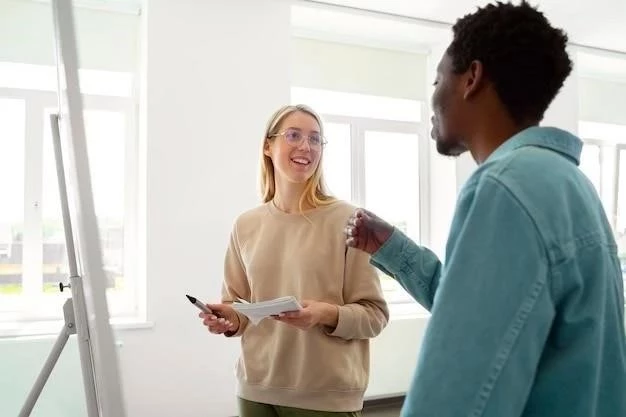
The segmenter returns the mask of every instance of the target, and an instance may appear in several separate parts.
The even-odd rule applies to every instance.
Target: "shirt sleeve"
[[[231,234],[228,247],[226,253],[224,263],[224,280],[222,286],[222,303],[233,303],[238,299],[249,300],[251,293],[244,266],[240,253],[240,247],[237,234],[237,227],[236,223]],[[241,336],[248,324],[249,320],[246,316],[236,311],[239,321],[239,329],[235,332],[227,332],[223,334],[228,337],[237,336]]]
[[[351,248],[346,248],[346,259],[343,296],[345,304],[338,307],[338,322],[336,328],[332,330],[328,329],[327,334],[348,340],[357,339],[365,339],[377,336],[387,325],[389,318],[389,310],[383,294],[379,277],[375,268],[369,264],[369,255],[364,252]]]
[[[549,271],[546,248],[535,224],[525,207],[506,186],[494,177],[485,176],[475,189],[461,197],[447,250],[447,258],[433,302],[431,318],[422,345],[418,367],[405,403],[408,415],[445,416],[521,416],[536,373],[537,367],[555,315],[555,308],[550,294]]]
[[[399,230],[394,228],[393,233],[385,243],[370,258],[370,263],[393,278],[417,301],[428,310],[431,309],[434,295],[438,286],[442,265],[437,256],[430,250],[416,244]]]

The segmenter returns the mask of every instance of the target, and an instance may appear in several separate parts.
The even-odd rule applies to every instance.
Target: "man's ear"
[[[470,98],[478,92],[482,87],[484,83],[484,68],[482,62],[475,60],[471,62],[466,74],[464,90],[464,99],[466,100]]]

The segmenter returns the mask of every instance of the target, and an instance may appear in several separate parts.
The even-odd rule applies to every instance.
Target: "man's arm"
[[[443,270],[433,305],[431,318],[423,343],[417,372],[406,400],[403,416],[505,416],[514,417],[522,414],[555,313],[548,282],[549,270],[545,246],[532,219],[524,207],[509,190],[495,178],[485,176],[474,190],[465,193],[459,202],[456,220],[452,229],[447,254],[448,262]]]
[[[417,301],[428,310],[432,308],[433,298],[438,286],[442,268],[442,264],[436,255],[427,248],[419,246],[398,229],[394,229],[390,237],[371,257],[370,262],[379,269],[399,282],[404,289]]]

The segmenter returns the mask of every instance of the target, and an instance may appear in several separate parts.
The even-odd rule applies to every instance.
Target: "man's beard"
[[[453,157],[457,157],[461,155],[468,150],[461,142],[453,141],[447,141],[445,142],[441,140],[436,140],[436,147],[437,151],[440,155]]]

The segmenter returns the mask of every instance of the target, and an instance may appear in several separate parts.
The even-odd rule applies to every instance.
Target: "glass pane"
[[[410,134],[390,132],[365,131],[365,192],[367,208],[381,216],[393,224],[413,239],[419,239],[419,182],[418,159],[418,134]]]
[[[601,163],[601,150],[600,146],[593,144],[584,144],[582,150],[580,162],[580,168],[587,176],[593,184],[599,194],[601,191],[601,178],[602,174]]]
[[[620,257],[622,264],[622,270],[626,281],[626,149],[619,149],[619,165],[618,192],[617,196],[618,200],[616,222],[616,232],[619,248]]]
[[[418,135],[392,132],[365,131],[365,204],[367,208],[396,226],[415,241],[419,241],[419,182],[418,159]],[[389,302],[408,302],[413,300],[396,281],[381,273],[383,289]]]
[[[109,287],[118,289],[123,286],[124,263],[123,253],[124,247],[124,193],[126,120],[124,114],[117,112],[88,110],[84,112],[88,154],[95,208],[102,242],[103,260]],[[43,249],[44,291],[54,291],[54,287],[59,280],[64,281],[67,276],[67,261],[56,171],[51,134],[47,128],[44,139],[44,167],[42,208],[43,216]]]
[[[333,195],[342,200],[351,201],[351,128],[349,124],[329,123],[324,123],[324,134],[328,143],[324,149],[323,160],[323,166],[325,181]]]
[[[0,295],[20,293],[22,289],[22,235],[24,216],[24,209],[25,115],[25,100],[0,98],[0,182],[2,186],[0,209]]]

